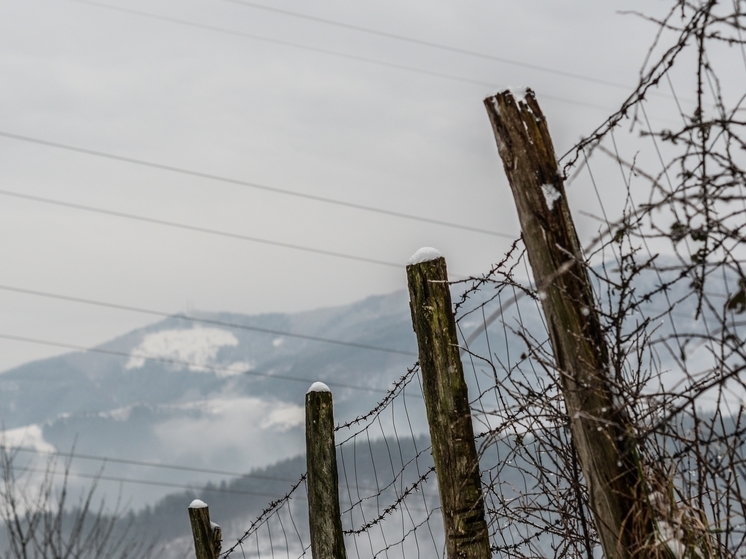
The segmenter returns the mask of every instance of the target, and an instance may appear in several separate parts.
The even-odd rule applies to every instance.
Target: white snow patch
[[[191,503],[188,508],[192,509],[207,508],[208,506],[206,503],[198,499],[194,499]]]
[[[654,491],[649,494],[648,499],[651,505],[661,514],[667,511],[666,501],[662,493],[658,491]]]
[[[497,101],[497,96],[492,96],[491,98],[491,102],[495,111],[498,115],[500,114],[499,105]],[[501,141],[499,135],[495,137],[499,142]]]
[[[510,88],[509,91],[517,102],[525,101],[525,99],[528,93],[528,87],[520,87],[518,88]]]
[[[560,192],[556,189],[554,185],[550,184],[545,184],[541,186],[547,207],[552,211],[554,207],[554,203],[561,198]]]
[[[314,382],[308,390],[307,393],[314,392],[331,392],[331,391],[327,385],[322,382]]]
[[[410,265],[418,264],[429,261],[434,260],[443,256],[441,252],[434,248],[430,247],[421,248],[409,259],[407,264]]]
[[[278,347],[283,344],[284,340],[284,338],[275,338],[272,342],[273,347]]]
[[[0,442],[7,447],[17,447],[32,448],[41,452],[52,452],[57,451],[55,447],[44,440],[42,428],[36,424],[25,426],[0,432]]]
[[[237,346],[239,342],[233,334],[226,330],[215,328],[194,328],[192,329],[180,329],[166,330],[146,335],[140,343],[134,350],[125,368],[130,369],[140,368],[144,365],[147,358],[164,359],[191,363],[187,367],[193,371],[208,371],[207,367],[215,358],[220,348],[227,346]],[[177,369],[186,368],[186,364],[173,363]]]
[[[660,541],[665,544],[677,559],[683,558],[686,550],[686,546],[681,540],[683,534],[681,530],[675,530],[667,521],[658,520],[657,525]]]

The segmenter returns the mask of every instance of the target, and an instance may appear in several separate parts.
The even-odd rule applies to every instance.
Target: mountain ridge
[[[80,454],[243,472],[300,454],[303,449],[303,401],[307,386],[320,379],[334,388],[337,416],[342,422],[368,410],[415,360],[416,345],[411,326],[406,291],[374,296],[351,304],[291,314],[266,312],[258,315],[199,312],[194,316],[213,324],[194,322],[176,315],[123,334],[94,348],[105,352],[76,352],[21,365],[0,374],[0,417],[6,433],[5,445],[26,445],[47,453],[52,447],[63,453],[73,449]],[[186,472],[172,472],[109,462],[105,469],[108,477],[194,486],[222,479]],[[136,509],[153,503],[174,489],[128,483],[127,494]],[[403,354],[329,343],[275,333],[282,332],[400,350]],[[71,478],[94,475],[97,464],[75,461]],[[102,491],[121,492],[116,483],[102,483]],[[271,333],[247,329],[242,326],[276,331]],[[215,322],[236,324],[233,329]],[[144,353],[155,359],[140,359]]]

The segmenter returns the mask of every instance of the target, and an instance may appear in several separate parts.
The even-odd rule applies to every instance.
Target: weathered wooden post
[[[199,499],[195,499],[189,506],[189,516],[194,540],[196,559],[217,559],[220,553],[222,538],[222,531],[218,525],[210,521],[208,505]]]
[[[311,548],[313,559],[346,559],[339,501],[338,476],[334,435],[334,422],[332,393],[326,385],[317,381],[311,386],[306,395],[305,405],[306,415],[306,446],[308,499]]]
[[[523,238],[547,323],[556,365],[559,372],[574,444],[587,485],[590,504],[606,559],[616,559],[641,556],[654,537],[654,529],[643,491],[643,482],[630,434],[630,423],[622,401],[617,397],[608,359],[608,353],[582,253],[566,199],[564,186],[545,118],[531,89],[517,93],[505,91],[484,100],[518,212]]]
[[[413,326],[418,340],[420,366],[426,407],[446,535],[446,550],[449,559],[489,559],[491,555],[488,530],[486,523],[480,473],[468,396],[460,355],[456,328],[453,313],[445,259],[435,249],[425,248],[420,250],[410,259],[407,270]]]

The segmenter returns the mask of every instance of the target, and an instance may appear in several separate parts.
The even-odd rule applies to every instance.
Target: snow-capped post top
[[[325,383],[315,382],[305,396],[305,424],[308,512],[311,552],[311,557],[316,558],[345,558],[344,536],[338,487],[339,479],[336,459],[335,430],[332,395]]]
[[[509,88],[508,92],[510,92],[517,102],[524,101],[529,92],[534,93],[527,87],[520,87],[518,88]]]
[[[322,382],[314,382],[309,389],[308,388],[307,394],[313,392],[331,392],[331,391],[327,385]]]
[[[194,499],[189,507],[189,517],[194,543],[195,555],[197,559],[217,559],[220,554],[222,538],[222,531],[218,525],[210,521],[208,505],[199,499]]]
[[[407,265],[413,265],[437,259],[443,257],[442,253],[436,249],[431,247],[423,247],[418,250],[408,261]]]

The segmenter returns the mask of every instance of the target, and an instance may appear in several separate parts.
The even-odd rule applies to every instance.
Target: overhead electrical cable
[[[110,476],[97,473],[93,474],[80,472],[68,471],[48,470],[36,468],[24,467],[22,473],[32,473],[49,474],[57,476],[64,476],[105,481],[172,488],[183,489],[197,493],[200,492],[208,492],[243,495],[266,497],[273,499],[281,498],[281,495],[236,489],[222,488],[209,483],[205,485],[200,485],[194,484],[188,485],[162,481],[155,481],[124,477]],[[377,489],[370,486],[362,486],[355,484],[349,488],[358,490],[363,489]],[[301,492],[293,497],[302,500],[308,499],[305,492]],[[426,509],[416,506],[408,505],[408,510],[414,510],[423,511]],[[300,478],[296,478],[289,481],[296,484]]]
[[[123,156],[86,148],[8,132],[0,130],[0,136],[10,139],[66,150],[127,163],[210,180],[306,199],[395,217],[490,235],[513,239],[516,235],[424,217],[386,209],[295,191],[260,184],[251,182],[160,163]]]
[[[172,221],[90,206],[37,196],[24,194],[12,191],[0,190],[0,196],[13,197],[73,209],[127,219],[169,227],[251,242],[339,258],[401,269],[403,264],[375,259],[353,254],[344,253],[301,245],[224,231]]]
[[[235,368],[193,362],[185,360],[160,357],[138,352],[127,352],[107,349],[99,347],[90,347],[29,337],[0,333],[0,339],[22,342],[74,350],[75,351],[90,352],[119,357],[141,359],[152,362],[205,369],[210,371],[254,376],[272,379],[300,382],[308,385],[309,379],[280,374],[262,372],[253,370],[246,370],[237,372]],[[386,390],[324,380],[325,384],[335,387],[371,392],[388,394]]]
[[[224,231],[188,224],[122,212],[38,196],[0,189],[0,196],[12,197],[62,207],[127,219],[201,233],[274,246],[349,260],[401,269],[405,266],[399,263],[375,259],[353,254],[345,253],[257,237]],[[467,279],[469,277],[454,273],[450,275],[452,279]]]
[[[198,473],[203,473],[240,478],[251,478],[274,481],[293,482],[297,481],[297,479],[263,475],[254,473],[240,473],[215,469],[184,466],[179,465],[119,458],[108,456],[104,456],[84,454],[76,452],[70,453],[58,451],[46,451],[31,447],[19,446],[10,446],[6,444],[0,446],[7,452],[13,452],[17,451],[56,457],[60,456],[70,458],[96,461],[101,462],[121,464]]]
[[[52,457],[63,457],[68,459],[96,461],[106,464],[111,463],[180,471],[228,476],[239,479],[252,479],[296,483],[298,478],[271,476],[252,472],[246,473],[240,473],[208,468],[193,467],[155,462],[119,458],[108,456],[82,454],[77,452],[46,451],[36,448],[20,446],[10,446],[6,444],[0,446],[5,452],[13,452],[17,451]],[[356,485],[360,489],[376,489],[376,487]],[[135,483],[140,481],[130,478],[120,478]],[[159,482],[145,482],[155,484]],[[33,470],[39,472],[41,470]]]
[[[435,71],[399,64],[347,53],[305,45],[289,41],[224,28],[138,10],[111,5],[90,0],[67,0],[69,1],[110,10],[205,30],[222,33],[313,52],[410,72],[494,89],[502,87],[495,82],[488,82],[481,80],[476,80]],[[595,109],[609,114],[612,109],[575,100],[542,94],[541,99],[550,100],[583,107]]]
[[[338,21],[275,7],[242,0],[222,0],[222,1],[282,15],[315,22],[350,30],[432,48],[505,64],[569,78],[626,90],[631,88],[627,85],[592,77],[497,56],[484,53],[402,35]],[[72,0],[87,3],[93,3],[88,0]]]
[[[23,469],[23,473],[38,473],[82,478],[123,483],[182,489],[197,492],[212,492],[267,497],[273,499],[277,498],[278,494],[273,494],[233,489],[223,488],[212,486],[203,486],[179,484],[162,481],[155,481],[131,478],[111,476],[100,474],[90,474],[79,472],[48,470],[27,467]]]
[[[408,351],[323,337],[296,333],[280,330],[233,323],[219,320],[195,317],[182,314],[176,314],[134,306],[89,299],[67,295],[59,294],[0,284],[0,290],[37,296],[113,309],[122,310],[166,318],[179,319],[197,323],[206,324],[256,332],[278,336],[282,336],[355,348],[417,357],[417,353]]]

